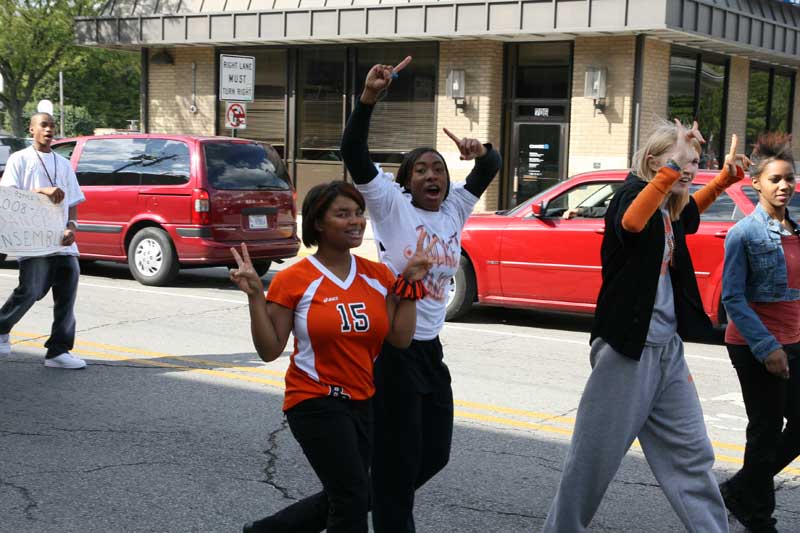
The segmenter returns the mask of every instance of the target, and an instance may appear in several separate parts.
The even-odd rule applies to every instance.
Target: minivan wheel
[[[128,250],[128,259],[129,267],[134,277],[142,284],[153,286],[163,286],[175,278],[179,270],[179,263],[172,243],[167,233],[160,228],[148,227],[137,232],[131,241]]]
[[[469,312],[477,292],[474,271],[470,261],[466,256],[461,255],[458,269],[451,282],[447,298],[446,309],[446,320],[451,321],[459,319]]]
[[[253,265],[255,270],[259,277],[262,277],[268,273],[270,269],[271,265],[271,261],[268,260],[264,261],[256,261]]]

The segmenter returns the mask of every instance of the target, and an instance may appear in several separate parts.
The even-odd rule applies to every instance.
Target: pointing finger
[[[397,73],[404,69],[412,60],[412,56],[406,56],[404,59],[393,68],[393,72]]]
[[[460,146],[461,144],[461,138],[460,138],[454,134],[448,129],[447,128],[443,128],[443,130],[448,137],[450,137],[454,142]]]
[[[738,144],[738,137],[736,134],[732,134],[731,141],[731,145],[728,156],[733,161],[736,157],[736,152]]]

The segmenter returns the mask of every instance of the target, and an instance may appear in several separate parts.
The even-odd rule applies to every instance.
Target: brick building
[[[394,169],[404,152],[421,144],[435,147],[445,155],[454,178],[464,177],[471,165],[462,163],[441,128],[492,142],[504,153],[504,169],[478,207],[486,211],[513,206],[564,177],[592,169],[627,168],[638,145],[659,120],[674,117],[697,119],[708,140],[701,164],[709,168],[719,165],[733,132],[749,144],[764,130],[800,131],[800,69],[800,6],[775,0],[110,0],[102,16],[77,19],[76,34],[79,44],[141,50],[143,70],[142,119],[144,131],[227,135],[219,91],[220,55],[235,54],[255,57],[255,97],[247,106],[247,128],[237,135],[272,142],[287,161],[301,197],[314,183],[347,177],[338,153],[339,136],[368,69],[374,63],[396,63],[408,54],[415,58],[375,111],[370,146],[377,162]],[[448,78],[464,74],[464,99],[448,97]],[[800,160],[800,141],[793,148]]]

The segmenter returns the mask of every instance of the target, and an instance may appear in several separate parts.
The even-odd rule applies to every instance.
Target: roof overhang
[[[76,39],[78,44],[111,48],[138,49],[145,47],[200,46],[230,46],[380,42],[426,40],[487,39],[505,41],[563,39],[594,35],[648,34],[673,42],[726,54],[744,55],[759,61],[800,67],[800,8],[772,0],[458,0],[429,1],[397,0],[344,0],[112,0],[106,10],[110,16],[76,18]],[[172,9],[174,13],[157,13],[160,1],[162,9]]]

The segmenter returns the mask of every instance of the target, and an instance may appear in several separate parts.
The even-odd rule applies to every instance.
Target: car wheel
[[[457,272],[451,281],[447,297],[446,312],[446,320],[451,321],[459,319],[469,312],[476,295],[476,282],[473,268],[467,256],[461,255]]]
[[[260,261],[254,262],[254,268],[259,277],[262,277],[268,273],[271,266],[271,261],[267,260],[268,261]]]
[[[142,284],[154,286],[163,286],[175,278],[179,270],[179,262],[172,243],[167,233],[163,229],[148,227],[137,232],[131,241],[128,250],[128,259],[129,267],[134,277]]]

